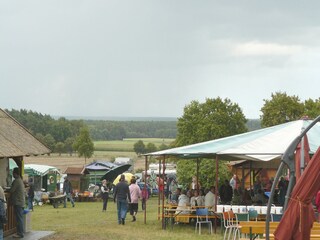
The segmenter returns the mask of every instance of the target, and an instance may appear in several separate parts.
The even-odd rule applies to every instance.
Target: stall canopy
[[[44,176],[48,174],[48,173],[53,171],[54,172],[58,172],[56,173],[60,174],[59,170],[55,167],[46,165],[30,164],[25,164],[25,173],[29,175],[30,176],[36,176],[34,175]]]
[[[280,159],[283,154],[292,141],[313,121],[309,120],[298,120],[274,126],[240,134],[204,142],[181,147],[155,152],[146,154],[146,156],[153,156],[157,157],[162,156],[173,156],[179,158],[193,159],[198,158],[214,158],[218,155],[220,160],[240,160],[267,161],[276,159]],[[320,144],[320,123],[317,123],[308,133],[308,137],[310,149],[310,154],[314,154]]]

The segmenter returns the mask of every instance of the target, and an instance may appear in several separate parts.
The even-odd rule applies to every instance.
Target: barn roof
[[[7,113],[4,110],[0,109],[0,158],[7,157],[17,157],[22,156],[37,155],[46,154],[52,151],[34,137],[28,130],[19,123]]]

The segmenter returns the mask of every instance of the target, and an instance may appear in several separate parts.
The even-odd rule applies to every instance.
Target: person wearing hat
[[[14,168],[13,170],[13,174],[14,180],[12,183],[10,190],[10,194],[11,200],[12,203],[14,208],[14,212],[17,224],[17,233],[13,235],[13,238],[23,238],[24,236],[23,215],[23,213],[25,205],[25,186],[21,177],[19,168]]]
[[[125,175],[122,174],[120,177],[119,183],[115,186],[114,195],[114,202],[118,202],[117,203],[118,223],[123,225],[125,224],[125,220],[128,208],[128,201],[131,202],[131,198],[130,194],[129,187],[125,180]]]
[[[105,179],[102,180],[101,191],[103,203],[103,207],[102,212],[106,212],[108,199],[109,197],[109,189],[107,185],[107,180]]]
[[[72,193],[73,191],[71,183],[68,179],[69,178],[65,177],[65,180],[63,184],[63,193],[66,195],[64,203],[64,208],[66,208],[67,199],[69,199],[72,205],[73,208],[75,206],[74,201],[72,197]]]

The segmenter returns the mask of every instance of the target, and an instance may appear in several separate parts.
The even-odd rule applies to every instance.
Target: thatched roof
[[[22,156],[37,155],[46,154],[52,151],[39,141],[25,128],[8,114],[4,110],[0,109],[0,158],[7,157],[17,157]]]

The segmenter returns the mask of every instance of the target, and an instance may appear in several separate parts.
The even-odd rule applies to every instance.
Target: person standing
[[[14,212],[17,224],[17,233],[13,235],[13,238],[24,238],[23,214],[25,203],[25,187],[22,179],[20,175],[20,169],[18,168],[14,168],[13,170],[13,174],[14,180],[12,183],[10,191],[11,201],[13,205],[14,209]]]
[[[136,215],[138,211],[138,207],[139,199],[141,196],[141,192],[139,187],[136,183],[136,179],[132,178],[134,179],[131,179],[131,183],[129,187],[130,195],[131,199],[131,203],[129,204],[130,208],[130,214],[133,218],[132,222],[136,221]]]
[[[64,203],[64,208],[66,208],[67,199],[69,199],[72,205],[73,208],[75,206],[74,201],[72,197],[72,193],[73,191],[71,183],[68,178],[69,177],[65,177],[65,180],[63,186],[63,193],[66,195]]]
[[[29,182],[28,197],[28,209],[32,211],[33,211],[33,207],[34,195],[34,185],[32,181]]]
[[[141,190],[141,196],[142,206],[142,210],[145,210],[146,208],[146,202],[149,197],[149,195],[148,186],[143,186]]]
[[[233,191],[232,187],[230,185],[228,180],[226,179],[224,182],[223,186],[222,184],[219,190],[219,193],[222,205],[223,204],[230,204],[231,200],[232,202]]]
[[[3,189],[0,185],[0,199],[3,209],[2,208],[4,214],[5,212],[6,214],[6,207],[7,209],[5,194]],[[0,240],[3,240],[4,239],[3,234],[3,226],[4,224],[1,220],[0,222]]]
[[[128,208],[128,199],[130,203],[131,202],[131,198],[130,194],[129,187],[125,180],[125,175],[122,174],[120,177],[119,183],[115,186],[114,195],[114,202],[118,203],[117,204],[118,222],[118,223],[124,225],[125,225],[125,220]]]
[[[229,184],[230,182],[230,187],[231,185],[233,192],[236,188],[237,190],[237,177],[235,173],[232,178],[231,177]]]
[[[107,186],[107,181],[105,178],[102,182],[101,190],[103,203],[103,207],[102,212],[106,212],[108,199],[109,197],[109,188]]]

